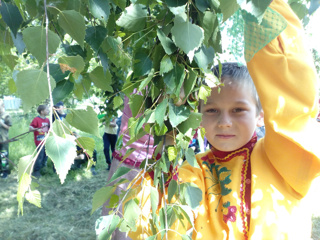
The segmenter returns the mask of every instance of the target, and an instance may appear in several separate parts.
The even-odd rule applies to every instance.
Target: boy
[[[43,144],[42,141],[44,140],[46,133],[48,133],[50,125],[50,120],[46,117],[49,113],[49,110],[47,105],[39,105],[37,109],[39,116],[35,117],[32,121],[29,127],[29,130],[34,132],[34,141],[38,152],[38,156],[34,165],[33,171],[32,175],[37,178],[41,177],[40,171],[42,168],[46,166],[47,156],[45,152],[45,147],[41,145]]]
[[[10,175],[9,164],[7,158],[9,158],[9,149],[8,142],[6,142],[9,138],[8,134],[9,130],[12,125],[11,117],[5,112],[5,108],[4,103],[2,99],[0,99],[0,155],[1,153],[0,160],[0,172],[1,178],[6,178],[9,173]]]
[[[202,191],[202,199],[199,206],[194,213],[192,239],[217,239],[221,240],[234,239],[310,239],[311,224],[309,225],[311,216],[300,207],[302,198],[306,195],[313,179],[320,174],[320,150],[312,136],[319,136],[320,131],[315,118],[317,114],[317,95],[316,76],[312,62],[302,43],[301,24],[288,5],[279,0],[273,0],[270,8],[283,16],[287,22],[287,27],[281,34],[259,50],[247,64],[248,69],[258,91],[264,112],[266,134],[264,138],[256,142],[255,127],[262,115],[259,100],[245,68],[234,64],[224,64],[222,70],[222,82],[221,93],[215,87],[205,103],[200,103],[200,110],[202,114],[202,125],[206,131],[206,137],[213,148],[196,156],[200,168],[194,168],[186,162],[179,169],[179,181],[195,183]],[[131,239],[142,239],[153,234],[149,224],[151,204],[142,198],[142,215],[139,219],[137,232],[129,232]],[[185,228],[178,220],[168,230],[168,239],[179,239],[181,234],[186,234],[186,229],[190,229],[188,222],[184,221]],[[146,174],[143,184],[145,188],[138,194],[136,198],[146,197],[151,178]]]
[[[52,115],[52,122],[54,122],[58,117],[61,120],[63,120],[64,117],[65,119],[67,114],[63,111],[65,110],[64,103],[61,101],[60,101],[54,105],[54,110],[55,110]]]

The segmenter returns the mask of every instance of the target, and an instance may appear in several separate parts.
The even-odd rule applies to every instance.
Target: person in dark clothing
[[[57,119],[63,120],[63,118],[65,118],[67,114],[63,111],[65,110],[64,103],[61,101],[57,103],[54,106],[54,110],[55,110],[52,115],[52,122],[53,122]]]

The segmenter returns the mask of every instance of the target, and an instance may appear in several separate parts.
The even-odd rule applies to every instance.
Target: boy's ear
[[[261,127],[264,126],[264,113],[262,110],[258,116],[257,125],[257,127]]]

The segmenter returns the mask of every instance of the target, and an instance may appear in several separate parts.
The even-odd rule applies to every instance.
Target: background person
[[[12,125],[12,123],[10,115],[5,111],[5,107],[4,103],[2,99],[0,99],[0,155],[1,153],[0,160],[0,172],[1,178],[6,178],[9,173],[10,175],[9,162],[7,159],[9,159],[9,143],[7,142],[9,138],[9,130]]]
[[[47,157],[44,146],[42,147],[43,142],[41,141],[44,140],[45,136],[48,132],[50,127],[50,120],[46,117],[49,113],[49,110],[47,105],[39,105],[37,109],[39,116],[35,117],[32,121],[29,127],[29,130],[34,132],[34,141],[38,152],[38,156],[35,162],[33,170],[32,175],[37,178],[41,176],[40,171],[42,168],[46,166],[47,161]]]

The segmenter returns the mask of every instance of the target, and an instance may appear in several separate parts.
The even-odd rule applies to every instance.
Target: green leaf
[[[48,85],[47,74],[40,70],[35,70],[29,69],[31,70],[26,70],[20,71],[17,75],[16,85],[18,94],[23,102],[23,108],[26,112],[33,106],[39,104],[43,101],[49,97],[49,89]],[[55,80],[50,76],[50,85],[52,90],[55,86]]]
[[[165,124],[161,124],[163,125],[161,126],[158,124],[157,123],[154,127],[155,135],[157,136],[161,136],[165,135],[165,134],[168,130],[168,129]]]
[[[187,204],[194,210],[200,205],[200,201],[202,200],[202,193],[201,189],[198,188],[196,184],[192,183],[183,183],[179,186],[181,186],[183,193],[183,197],[184,197]]]
[[[25,194],[29,187],[31,183],[31,177],[28,173],[24,172],[19,179],[19,182],[17,194],[17,199],[19,207],[19,211],[21,211],[22,216],[23,214],[23,203]]]
[[[179,97],[181,88],[185,77],[185,71],[184,66],[183,66],[179,64],[175,64],[174,67],[174,69],[168,73],[164,74],[164,79],[163,77],[164,83],[168,86],[167,93],[171,93],[176,95],[176,97]]]
[[[177,155],[177,150],[175,146],[169,146],[167,150],[169,161],[172,161],[176,159]]]
[[[139,86],[138,92],[140,92],[144,89],[146,88],[146,87],[153,78],[154,76],[154,69],[152,68],[148,75],[149,76],[142,80],[142,81]]]
[[[202,47],[198,49],[195,53],[195,60],[198,65],[200,69],[205,69],[203,70],[210,69],[213,63],[215,54],[214,50],[212,47],[208,47],[202,46]]]
[[[140,113],[142,113],[142,112],[144,108],[143,104],[144,102],[144,96],[138,94],[134,94],[130,96],[129,103],[130,108],[132,112],[132,116],[135,117]]]
[[[201,122],[201,118],[202,114],[200,113],[191,112],[189,117],[183,122],[177,126],[177,127],[181,133],[185,134],[191,129],[195,129],[199,127]]]
[[[246,4],[241,6],[242,9],[247,11],[247,12],[252,14],[257,19],[260,24],[262,20],[265,12],[267,8],[270,4],[272,0],[251,0],[246,2],[248,3]],[[307,14],[307,9],[306,12]]]
[[[93,138],[89,137],[78,137],[76,140],[78,146],[82,148],[83,148],[84,153],[87,153],[90,157],[91,158],[92,158],[95,147],[95,142]]]
[[[64,80],[65,80],[65,79],[69,74],[70,73],[69,71],[65,71],[64,73],[62,72],[59,64],[49,64],[49,68],[50,74],[55,80],[57,84],[59,82]],[[47,68],[45,65],[43,69],[45,73],[46,71],[47,73]]]
[[[10,52],[11,46],[8,44],[1,42],[0,43],[0,54],[3,55],[8,55],[12,52]]]
[[[76,41],[77,41],[79,45],[83,48],[84,48],[85,30],[86,28],[84,19],[82,15],[78,12],[74,10],[67,10],[60,12],[58,19],[59,26],[66,32]]]
[[[121,96],[116,96],[113,100],[113,109],[116,109],[123,105],[123,100]]]
[[[206,104],[207,100],[207,96],[208,98],[211,94],[211,88],[207,86],[203,85],[201,85],[199,91],[199,98],[204,101],[204,104]]]
[[[38,207],[41,208],[41,195],[39,191],[37,190],[33,190],[35,191],[28,191],[25,196],[26,199],[29,203],[33,204]]]
[[[165,1],[169,7],[177,7],[181,6],[186,5],[186,3],[189,1],[185,0],[165,0]]]
[[[24,51],[26,47],[25,43],[23,41],[22,37],[22,33],[20,32],[17,33],[15,37],[11,31],[11,34],[12,40],[14,44],[17,49],[19,54],[21,55]]]
[[[114,192],[116,188],[115,186],[105,186],[96,191],[93,196],[92,201],[92,209],[91,214],[96,211],[96,210],[102,206],[103,206],[104,203],[108,201],[111,196]]]
[[[101,45],[107,34],[107,29],[99,25],[99,26],[88,27],[86,30],[86,33],[85,40],[97,54]]]
[[[151,186],[150,189],[150,195],[151,203],[152,213],[153,217],[155,217],[157,213],[157,210],[159,202],[159,194],[158,190],[154,187]]]
[[[204,37],[204,33],[203,29],[196,25],[189,22],[190,21],[184,22],[179,22],[175,21],[175,23],[171,31],[172,34],[172,38],[175,44],[185,52],[188,56],[190,60],[190,62],[192,61],[194,56],[194,52],[200,47],[203,41]]]
[[[34,57],[35,56],[39,63],[39,65],[42,65],[46,60],[46,32],[45,28],[38,26],[40,27],[33,27],[25,28],[22,32],[23,36],[23,40],[25,43],[27,48],[31,53]],[[58,35],[55,33],[49,30],[48,33],[48,45],[49,54],[51,54],[55,53],[60,43],[60,39]]]
[[[132,231],[136,231],[137,227],[136,225],[136,221],[140,215],[141,211],[140,207],[137,204],[134,199],[132,199],[125,203],[124,211],[124,215],[125,223],[130,227]]]
[[[74,86],[74,88],[73,92],[76,97],[80,100],[82,100],[82,96],[84,92],[85,93],[88,95],[89,90],[91,86],[91,81],[86,78],[84,80],[83,78],[80,84],[76,83]]]
[[[97,87],[105,91],[113,92],[113,89],[111,85],[112,83],[112,76],[109,70],[106,71],[106,73],[104,72],[103,67],[99,66],[89,73],[89,76],[92,81],[95,85]]]
[[[69,124],[76,128],[80,130],[94,135],[98,137],[100,137],[98,126],[99,125],[97,115],[96,113],[91,106],[87,106],[87,109],[81,109],[75,110],[77,109],[71,109],[69,113],[67,114],[66,119]]]
[[[125,8],[120,17],[116,22],[117,25],[124,28],[126,30],[132,32],[137,32],[143,29],[144,29],[146,23],[147,17],[147,7],[141,4],[131,4],[129,7]]]
[[[210,8],[209,2],[205,0],[196,0],[195,3],[196,3],[196,7],[202,12],[204,12],[208,9]]]
[[[65,135],[70,135],[70,127],[68,123],[67,123],[65,119],[62,120],[58,119],[54,121],[52,125],[52,129],[53,131],[57,136],[65,138],[67,136]]]
[[[178,186],[177,181],[176,181],[173,179],[172,179],[169,184],[168,189],[168,202],[170,203],[174,195],[175,195],[178,188]]]
[[[112,214],[114,215],[103,216],[99,218],[96,222],[96,227],[95,225],[96,232],[98,236],[98,240],[106,240],[110,238],[115,230],[120,221],[120,217],[118,215]]]
[[[237,0],[223,0],[225,1],[220,1],[220,6],[221,12],[223,15],[223,21],[225,21],[230,17],[239,9],[239,4],[238,6]]]
[[[53,90],[52,95],[54,104],[55,103],[56,103],[63,100],[65,98],[72,92],[74,85],[75,84],[67,80],[63,80],[63,81],[58,82],[56,86]]]
[[[120,167],[118,168],[117,168],[116,172],[115,172],[107,183],[107,184],[112,182],[124,175],[128,173],[131,169],[126,167]]]
[[[169,56],[167,55],[165,55],[161,61],[160,66],[160,74],[163,75],[165,73],[167,73],[173,69],[173,65],[171,60]]]
[[[131,67],[132,61],[132,55],[128,53],[121,49],[123,49],[123,45],[120,37],[114,38],[116,37],[107,36],[103,42],[101,46],[102,49],[104,53],[106,53],[108,58],[108,62],[111,61],[116,67],[121,68],[123,71],[128,70],[129,72],[128,68]]]
[[[138,77],[143,76],[149,74],[152,68],[152,62],[150,58],[146,49],[139,49],[138,52],[135,53],[134,60],[134,67],[133,65],[134,71],[134,75]]]
[[[74,161],[74,158],[77,156],[76,151],[76,145],[74,141],[74,138],[65,139],[55,135],[53,135],[48,137],[46,143],[45,142],[46,153],[51,159],[53,162],[58,175],[62,184],[64,183],[66,176]]]
[[[296,14],[301,21],[308,13],[308,10],[306,6],[305,5],[298,2],[294,2],[289,4],[292,9]]]
[[[23,21],[23,19],[17,6],[11,4],[4,1],[1,1],[0,7],[0,11],[2,18],[9,27],[12,32],[16,37],[17,33],[17,32],[20,26]]]
[[[77,55],[78,56],[67,56],[61,57],[58,59],[58,63],[59,63],[63,73],[66,71],[68,71],[72,72],[75,79],[78,79],[80,74],[84,69],[85,64],[83,59],[81,56]]]
[[[17,64],[17,62],[19,58],[16,56],[9,54],[7,55],[6,55],[2,57],[2,61],[12,70],[14,70],[14,69]]]
[[[106,23],[108,20],[110,13],[110,8],[109,1],[103,0],[89,0],[89,7],[90,11],[94,17]]]
[[[179,107],[174,105],[173,103],[169,103],[169,120],[173,128],[177,126],[188,118],[190,114],[190,110],[185,106],[183,105],[179,106]]]
[[[189,68],[188,71],[187,77],[184,82],[184,89],[185,95],[185,99],[187,99],[190,94],[194,89],[194,87],[196,83],[197,77],[198,77],[197,72],[196,72]]]
[[[28,156],[24,156],[19,159],[18,170],[18,180],[19,182],[21,178],[24,173],[26,173],[31,174],[33,169],[32,170],[32,165],[33,155],[26,155]]]
[[[212,36],[214,33],[216,28],[218,28],[217,19],[217,15],[213,12],[209,11],[205,11],[202,20],[202,26],[204,30],[204,44],[207,45],[209,44],[209,40]]]
[[[16,92],[17,90],[17,88],[14,80],[12,78],[10,79],[9,79],[8,83],[8,87],[11,94],[12,92],[12,94]]]
[[[200,167],[197,162],[194,151],[192,150],[194,149],[188,148],[186,152],[185,151],[185,156],[187,161],[192,167],[196,168],[200,168]]]
[[[161,128],[163,124],[165,119],[167,106],[168,106],[168,99],[165,98],[160,104],[158,104],[155,110],[155,119],[157,123],[158,123]]]
[[[157,35],[160,41],[162,46],[166,53],[166,54],[170,55],[177,50],[177,48],[171,39],[164,34],[164,32],[159,29],[157,29]]]
[[[176,210],[178,216],[180,216],[179,219],[182,220],[184,219],[182,217],[181,214],[182,212],[182,214],[185,218],[186,219],[187,219],[191,226],[194,227],[194,214],[192,210],[189,206],[185,205],[176,205],[175,207],[174,205],[174,210]],[[184,226],[183,221],[181,221],[181,222]]]

